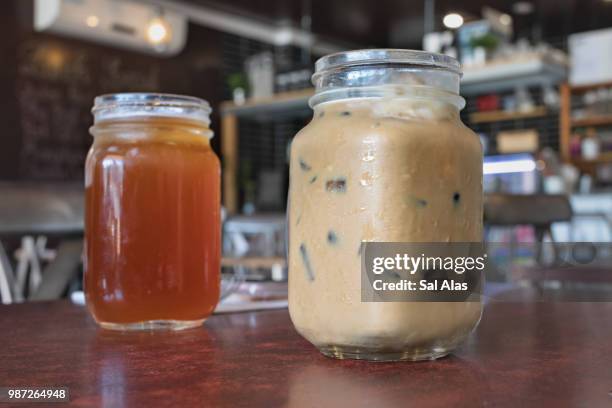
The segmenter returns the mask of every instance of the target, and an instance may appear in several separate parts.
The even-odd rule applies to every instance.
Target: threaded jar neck
[[[323,57],[317,61],[312,81],[315,86],[315,94],[310,100],[311,108],[321,103],[340,99],[361,98],[393,98],[398,97],[424,99],[434,99],[438,101],[447,102],[461,109],[465,106],[465,101],[459,94],[459,84],[461,76],[460,65],[456,59],[445,55],[411,50],[384,49],[350,51],[333,54]]]
[[[209,127],[211,108],[207,101],[195,97],[171,94],[151,93],[119,93],[99,96],[95,98],[92,110],[95,124],[113,120],[120,120],[153,117],[188,120]]]

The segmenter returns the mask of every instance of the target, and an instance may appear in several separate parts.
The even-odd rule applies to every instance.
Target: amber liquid
[[[162,118],[115,121],[96,125],[91,132],[96,136],[86,164],[86,266],[84,283],[87,304],[96,321],[107,326],[157,321],[182,321],[199,323],[212,313],[219,299],[220,279],[220,165],[205,136],[207,129],[186,120]]]

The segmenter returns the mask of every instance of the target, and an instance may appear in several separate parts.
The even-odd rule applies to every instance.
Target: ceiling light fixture
[[[167,44],[170,40],[171,34],[171,30],[169,25],[166,20],[160,17],[153,19],[150,21],[146,31],[147,39],[151,44],[156,45],[160,45]]]
[[[97,27],[99,24],[99,19],[98,17],[94,15],[91,15],[86,18],[85,22],[88,27],[93,28]]]
[[[460,14],[456,13],[449,13],[444,16],[443,21],[444,26],[445,26],[450,29],[455,29],[460,27],[463,25],[464,21],[463,17]]]
[[[512,18],[510,15],[503,13],[505,14],[501,14],[499,18],[499,22],[503,25],[508,26],[512,24]]]
[[[534,9],[534,7],[533,3],[526,1],[520,1],[513,4],[512,9],[513,12],[518,15],[527,15],[533,13]]]

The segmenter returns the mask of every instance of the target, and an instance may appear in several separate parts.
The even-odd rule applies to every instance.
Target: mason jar
[[[315,112],[312,121],[296,135],[291,148],[290,183],[288,220],[289,232],[289,311],[297,331],[327,356],[384,361],[434,359],[445,355],[457,347],[477,325],[483,311],[480,301],[450,302],[361,302],[361,242],[480,242],[482,238],[482,150],[478,137],[461,122],[459,113],[466,103],[459,94],[460,64],[448,56],[418,51],[384,49],[342,52],[326,56],[317,61],[313,78],[316,91],[309,103]]]
[[[193,97],[163,94],[132,93],[97,96],[93,109],[94,125],[90,130],[94,140],[86,161],[85,180],[86,200],[84,289],[88,308],[97,322],[105,329],[182,329],[200,325],[213,311],[219,299],[220,279],[220,164],[209,143],[213,134],[209,127],[210,107],[206,101]]]

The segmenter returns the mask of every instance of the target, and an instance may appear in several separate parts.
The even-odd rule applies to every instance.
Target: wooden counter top
[[[480,325],[467,344],[452,356],[432,362],[375,363],[331,360],[323,356],[295,332],[286,310],[212,316],[203,328],[179,332],[114,332],[98,329],[83,308],[63,302],[0,306],[0,386],[66,386],[70,388],[71,403],[76,406],[213,407],[392,407],[542,407],[612,407],[612,303],[586,303],[500,302],[488,304]]]

